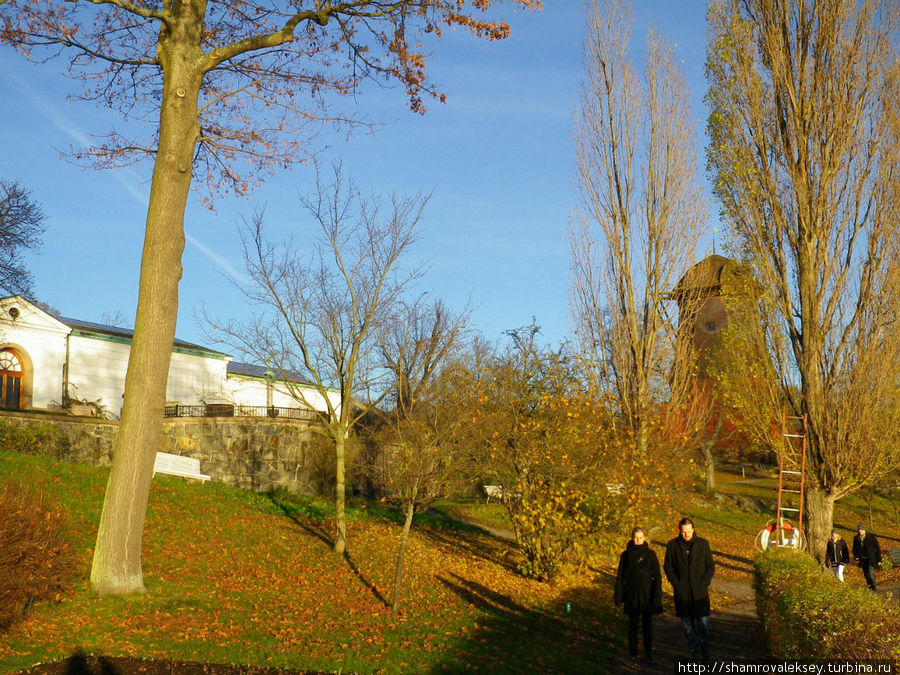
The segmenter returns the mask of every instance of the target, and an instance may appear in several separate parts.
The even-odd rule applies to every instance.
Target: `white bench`
[[[606,483],[605,487],[606,487],[608,494],[613,495],[622,495],[625,487],[623,483]]]
[[[154,464],[153,474],[159,473],[173,475],[205,481],[210,480],[211,476],[200,473],[200,463],[198,459],[161,452],[157,452]]]
[[[490,498],[493,497],[500,499],[502,499],[503,494],[503,490],[501,486],[493,485],[482,485],[487,498],[486,500],[486,504],[489,503]]]
[[[502,500],[506,496],[516,499],[521,497],[521,493],[509,493],[505,491],[502,486],[492,485],[482,485],[487,498],[485,504],[489,503],[490,498],[494,497]]]

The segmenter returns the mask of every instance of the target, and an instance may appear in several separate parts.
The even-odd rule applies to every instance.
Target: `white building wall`
[[[91,337],[72,335],[69,339],[69,397],[90,401],[97,401],[102,405],[117,419],[121,416],[125,378],[130,350],[130,345]]]
[[[256,406],[269,406],[266,382],[262,379],[232,374],[228,376],[225,385],[226,398],[237,405]],[[271,405],[278,407],[294,408],[303,407],[301,403],[288,392],[287,388],[276,381],[272,388],[272,396]],[[324,397],[313,388],[304,387],[303,391],[306,399],[314,410],[326,411],[327,407]],[[338,392],[331,392],[329,396],[336,408],[340,398]]]
[[[99,400],[116,417],[120,417],[130,348],[129,344],[91,337],[71,336],[70,341],[70,396],[92,401]],[[173,352],[170,362],[166,393],[166,401],[186,405],[198,405],[202,402],[222,401],[227,359],[177,352]]]
[[[253,406],[265,406],[269,404],[267,398],[267,386],[264,381],[254,378],[231,375],[226,378],[223,389],[223,398],[236,405]],[[284,403],[278,403],[273,400],[272,405],[283,407]]]
[[[213,403],[222,401],[224,397],[224,388],[228,359],[174,352],[171,359],[167,384],[166,401],[187,405],[198,405],[202,402]]]
[[[62,399],[63,370],[65,362],[66,335],[69,331],[68,327],[58,322],[20,298],[15,296],[3,299],[0,305],[0,349],[11,348],[21,356],[25,371],[23,405],[36,408],[45,408],[52,403],[60,403]],[[14,320],[8,312],[13,308],[18,311]]]

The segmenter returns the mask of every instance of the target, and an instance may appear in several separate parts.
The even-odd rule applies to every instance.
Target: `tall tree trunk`
[[[410,530],[414,515],[414,500],[411,499],[407,504],[405,521],[401,536],[396,565],[392,606],[392,611],[397,612],[400,606],[401,596],[402,577],[406,547]]]
[[[345,488],[345,452],[346,430],[341,428],[335,439],[336,473],[336,490],[335,499],[336,510],[335,514],[336,526],[336,531],[334,545],[334,551],[338,554],[344,554],[346,546]]]
[[[154,167],[141,266],[138,304],[133,338],[126,376],[123,413],[113,448],[112,465],[98,531],[91,572],[91,584],[100,594],[124,594],[144,591],[141,564],[142,539],[155,455],[160,442],[168,372],[174,338],[178,305],[178,286],[182,273],[181,260],[185,242],[183,222],[192,176],[192,159],[198,137],[197,106],[202,75],[188,63],[187,54],[170,54],[164,60],[164,86],[160,117],[160,138]]]
[[[705,491],[708,493],[712,492],[715,488],[716,484],[715,477],[715,459],[712,453],[712,443],[704,443],[702,446],[702,451],[705,462]]]
[[[805,526],[808,550],[813,557],[820,563],[824,563],[827,544],[833,524],[834,496],[818,487],[807,487],[805,497],[805,512],[806,521]]]

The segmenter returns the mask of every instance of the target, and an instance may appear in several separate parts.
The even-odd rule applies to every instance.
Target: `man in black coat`
[[[710,604],[708,589],[714,574],[714,564],[708,541],[694,534],[694,527],[690,518],[683,518],[679,523],[679,536],[668,542],[664,562],[664,572],[673,589],[676,613],[681,619],[688,642],[692,658],[702,657],[703,661],[709,661],[709,626]]]
[[[862,568],[867,584],[872,591],[876,591],[875,570],[880,566],[881,560],[881,552],[879,544],[876,538],[873,534],[867,534],[865,523],[860,523],[858,527],[858,532],[853,541],[852,548],[852,552],[855,562]]]

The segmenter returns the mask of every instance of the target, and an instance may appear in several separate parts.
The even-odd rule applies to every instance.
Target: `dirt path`
[[[710,618],[711,640],[711,659],[745,661],[765,658],[767,654],[762,647],[764,643],[756,613],[754,592],[750,583],[746,582],[714,578],[711,589],[714,596],[718,594],[727,599],[727,604],[713,602],[720,608],[713,611]],[[653,633],[654,647],[654,662],[648,663],[641,657],[636,663],[629,660],[626,646],[613,673],[674,673],[674,662],[689,656],[686,640],[680,620],[669,611],[654,619]]]

